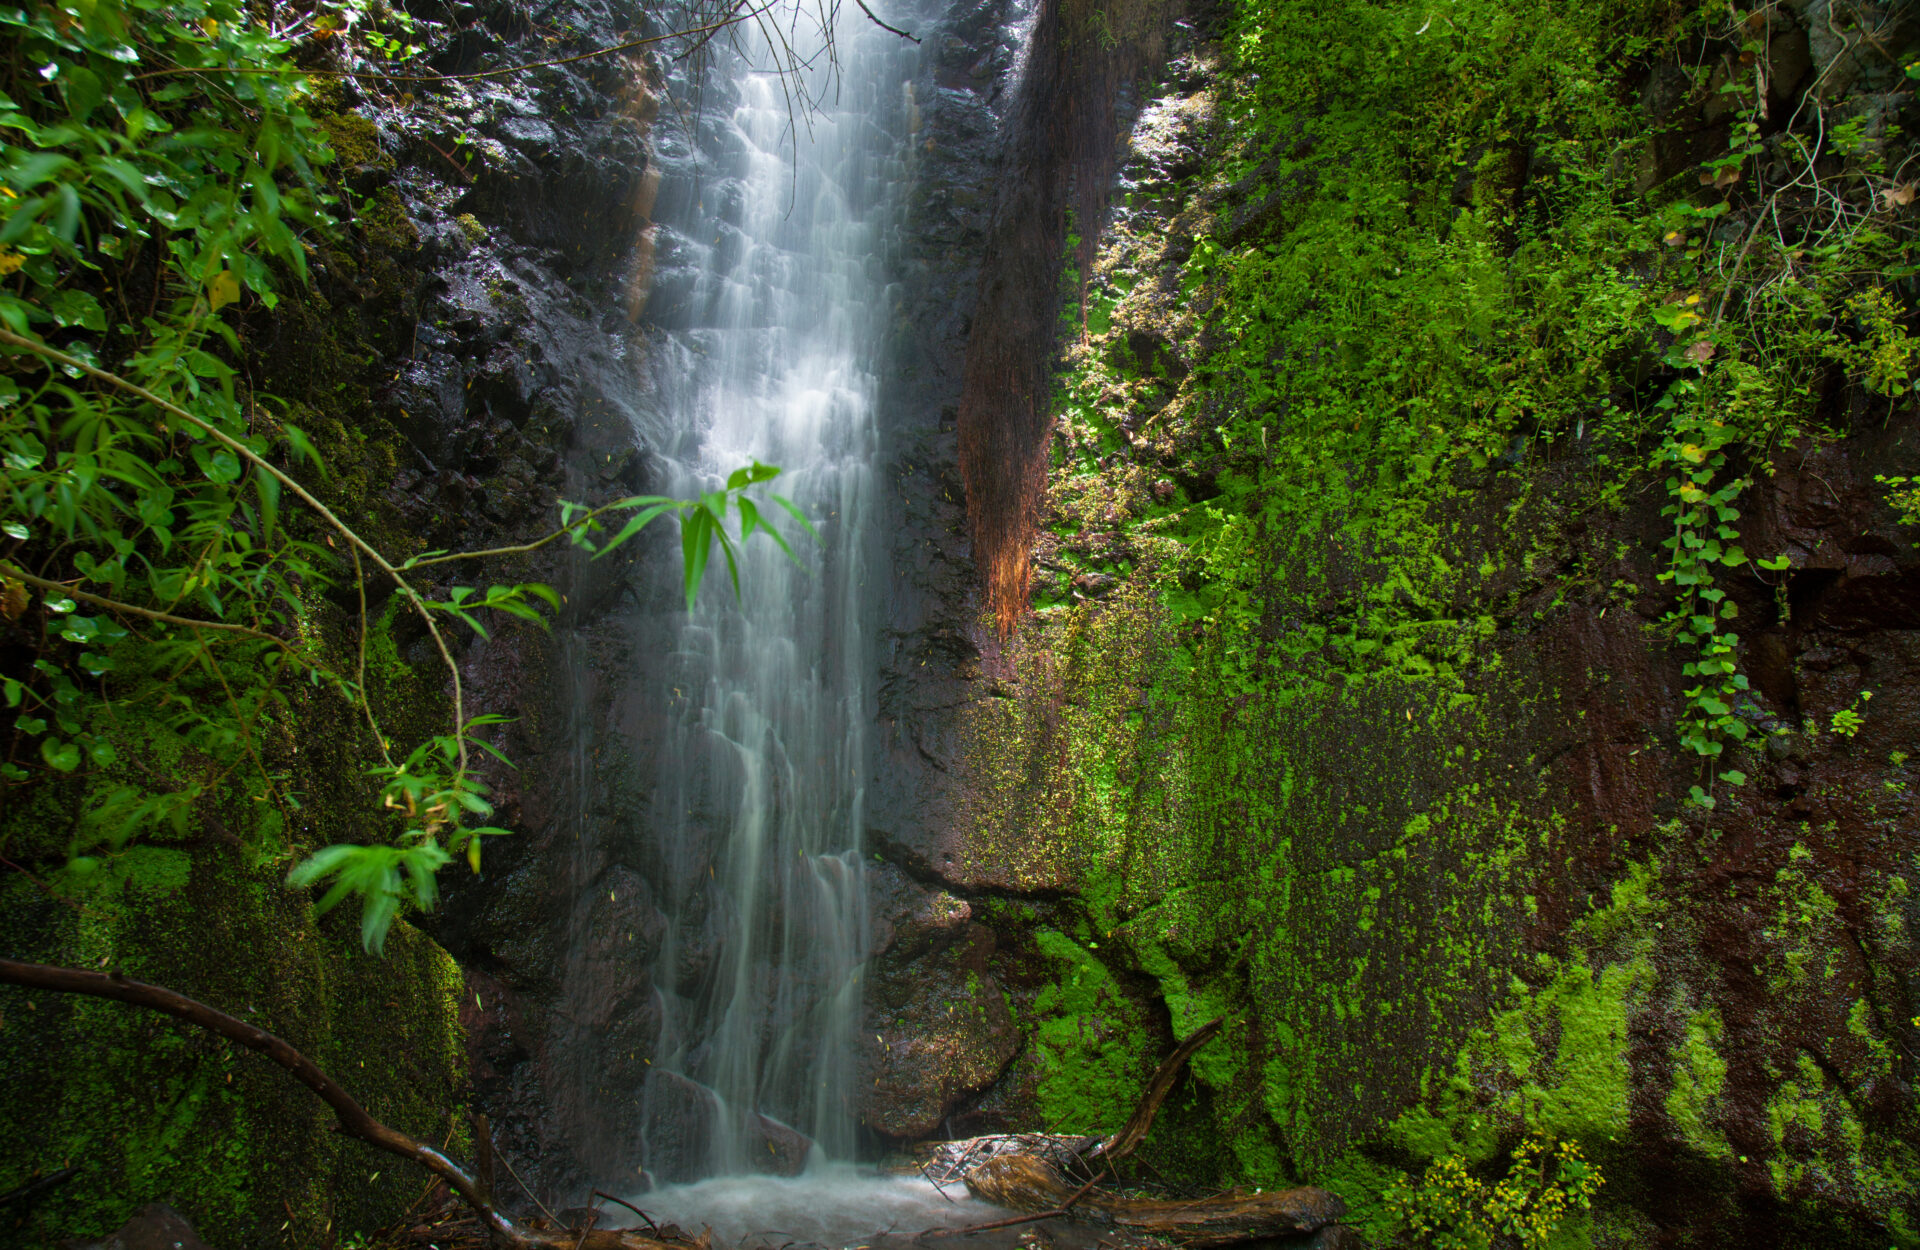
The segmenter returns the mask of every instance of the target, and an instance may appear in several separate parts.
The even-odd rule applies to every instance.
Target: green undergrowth
[[[10,1128],[0,1145],[0,1176],[9,1186],[71,1167],[76,1173],[8,1222],[8,1244],[34,1248],[111,1232],[145,1201],[166,1201],[184,1213],[211,1245],[320,1246],[346,1230],[377,1226],[417,1198],[425,1182],[411,1170],[333,1130],[331,1112],[278,1066],[226,1042],[125,1004],[0,988],[0,1093]],[[464,1039],[457,1021],[462,975],[444,951],[409,926],[397,926],[383,961],[365,955],[350,924],[316,925],[305,899],[284,890],[277,872],[250,872],[208,855],[187,857],[152,848],[117,860],[118,883],[91,891],[81,905],[49,897],[18,874],[8,880],[0,909],[0,941],[11,956],[82,967],[109,966],[189,994],[282,1035],[330,1072],[379,1119],[424,1139],[460,1145],[458,1108],[465,1084]]]
[[[308,895],[285,886],[286,871],[311,847],[383,839],[373,733],[348,699],[275,663],[289,647],[165,625],[114,605],[141,600],[172,615],[277,630],[296,652],[335,674],[359,670],[356,602],[327,585],[346,553],[295,512],[275,484],[108,386],[17,352],[0,361],[0,429],[9,459],[0,540],[0,651],[8,733],[0,779],[0,950],[10,957],[127,971],[282,1033],[390,1124],[434,1142],[452,1141],[465,1078],[457,967],[430,939],[402,923],[382,960],[363,954],[349,926],[316,922]],[[85,362],[144,382],[275,459],[357,529],[399,557],[420,549],[383,500],[402,440],[373,404],[382,358],[404,349],[412,331],[417,239],[390,189],[378,221],[354,212],[328,140],[358,163],[372,126],[338,109],[338,90],[299,78],[265,25],[231,4],[133,2],[46,8],[6,19],[20,52],[0,103],[5,328]],[[316,1246],[390,1220],[418,1196],[424,1179],[335,1133],[323,1105],[275,1065],[170,1019],[115,1003],[12,990],[0,992],[0,1191],[74,1167],[76,1174],[0,1217],[6,1244],[33,1247],[106,1236],[144,1202],[171,1202],[215,1245]],[[366,658],[368,701],[388,733],[410,744],[450,719],[443,680],[410,664],[389,602],[375,595]],[[310,260],[355,297],[335,305],[305,280]],[[141,74],[156,61],[220,74]],[[22,574],[98,596],[78,603]]]
[[[1912,1119],[1847,1111],[1839,1089],[1892,1088],[1899,1028],[1872,1005],[1902,1000],[1873,961],[1833,962],[1844,943],[1815,873],[1789,862],[1737,904],[1789,910],[1766,957],[1780,1023],[1821,1015],[1810,1076],[1782,1045],[1769,1048],[1767,1130],[1732,1099],[1723,971],[1699,953],[1704,916],[1668,886],[1711,850],[1713,813],[1791,727],[1747,682],[1737,607],[1774,599],[1788,562],[1747,546],[1749,493],[1788,456],[1913,409],[1913,226],[1884,196],[1907,149],[1889,108],[1859,96],[1757,105],[1785,19],[1661,2],[1563,7],[1525,0],[1325,5],[1248,0],[1233,9],[1215,89],[1183,104],[1206,168],[1179,187],[1142,187],[1103,236],[1066,346],[1032,613],[1006,651],[1008,693],[972,706],[970,775],[983,783],[974,845],[1083,904],[1090,922],[1035,1024],[1052,1072],[1041,1103],[1063,1113],[1120,1069],[1115,1052],[1063,1045],[1102,974],[1149,979],[1177,1037],[1220,1015],[1227,1031],[1192,1062],[1233,1180],[1330,1184],[1375,1236],[1413,1235],[1388,1193],[1444,1162],[1493,1192],[1516,1145],[1534,1135],[1579,1149],[1607,1175],[1593,1212],[1566,1212],[1550,1244],[1606,1244],[1647,1221],[1646,1135],[1684,1142],[1672,1175],[1711,1212],[1757,1184],[1836,1246],[1903,1240],[1914,1209]],[[1675,714],[1627,746],[1686,819],[1598,836],[1553,770],[1590,735],[1584,720],[1615,677],[1563,663],[1574,608],[1590,623],[1613,612],[1676,684]],[[1887,904],[1885,950],[1907,949],[1900,905]]]

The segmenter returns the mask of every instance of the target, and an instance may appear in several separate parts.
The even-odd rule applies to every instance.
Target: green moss
[[[420,236],[396,189],[386,185],[377,191],[355,213],[356,224],[371,242],[397,252],[403,252],[418,246]]]
[[[34,1206],[12,1244],[33,1248],[112,1231],[142,1202],[166,1201],[181,1209],[212,1244],[280,1245],[321,1240],[325,1229],[369,1228],[389,1219],[416,1196],[423,1179],[337,1134],[323,1105],[275,1064],[205,1033],[124,1003],[0,989],[0,1095],[11,1129],[0,1141],[0,1186],[11,1188],[37,1173],[75,1165],[81,1173]],[[457,1010],[461,976],[446,953],[410,927],[397,929],[384,961],[365,956],[346,926],[315,927],[304,898],[278,886],[278,871],[251,872],[204,853],[193,858],[191,875],[161,897],[101,884],[78,898],[83,910],[52,901],[17,876],[6,884],[0,939],[17,956],[76,966],[109,966],[186,993],[280,1033],[331,1072],[377,1116],[398,1128],[441,1142],[453,1127],[466,1064]]]
[[[1684,1140],[1702,1153],[1726,1162],[1734,1155],[1723,1133],[1712,1123],[1717,1117],[1716,1101],[1725,1085],[1728,1066],[1718,1049],[1723,1029],[1718,1011],[1710,1008],[1689,1015],[1683,1040],[1677,1044],[1673,1062],[1673,1087],[1664,1104]]]
[[[1059,970],[1032,1002],[1041,1115],[1051,1132],[1070,1133],[1110,1132],[1136,1101],[1154,1062],[1145,1044],[1149,1035],[1142,1012],[1093,952],[1055,929],[1040,929],[1035,936],[1040,953]]]
[[[1201,119],[1205,172],[1186,186],[1136,194],[1136,215],[1102,234],[1063,355],[1031,613],[1002,651],[996,696],[969,709],[968,794],[978,797],[958,871],[1008,887],[1062,892],[1087,913],[1102,962],[1150,982],[1175,1036],[1222,1014],[1228,1030],[1192,1062],[1197,1095],[1240,1180],[1330,1179],[1367,1222],[1387,1175],[1450,1153],[1490,1166],[1525,1128],[1575,1139],[1633,1194],[1647,1120],[1665,1111],[1706,1191],[1735,1191],[1733,1065],[1691,867],[1717,835],[1691,816],[1649,828],[1590,830],[1578,760],[1613,675],[1554,667],[1608,613],[1646,612],[1664,561],[1618,521],[1649,480],[1646,440],[1671,428],[1620,397],[1666,387],[1661,291],[1696,283],[1702,248],[1661,249],[1696,172],[1643,200],[1618,175],[1659,154],[1636,92],[1648,63],[1692,57],[1714,16],[1658,3],[1556,7],[1519,0],[1473,0],[1439,17],[1418,3],[1236,4],[1223,86],[1179,107]],[[1802,857],[1742,904],[1774,918],[1754,962],[1783,1025],[1833,998],[1855,1005],[1834,1048],[1850,1082],[1889,1079],[1890,1028],[1873,1006],[1906,1000],[1884,968],[1910,955],[1911,906],[1899,876],[1875,877],[1870,967],[1856,971],[1833,885]],[[1845,1122],[1824,1103],[1818,1136],[1795,1101],[1776,1149],[1855,1214],[1873,1209],[1904,1129]],[[1791,366],[1760,380],[1743,364],[1721,397],[1755,446],[1799,439],[1812,420]],[[1110,1056],[1053,1039],[1054,1081],[1110,1082]],[[1637,1217],[1608,1208],[1560,1234],[1567,1245],[1629,1237]],[[1663,725],[1632,756],[1660,777],[1676,737]],[[1764,331],[1803,345],[1826,332],[1785,313]]]
[[[281,883],[306,847],[387,836],[367,766],[378,750],[364,722],[330,689],[301,687],[260,712],[251,744],[281,797],[262,802],[256,770],[210,752],[247,755],[236,745],[188,741],[125,705],[112,710],[119,763],[0,807],[0,840],[9,858],[51,878],[56,900],[15,873],[0,883],[0,946],[13,956],[87,967],[108,966],[180,990],[280,1033],[340,1079],[377,1116],[406,1131],[460,1148],[456,1119],[465,1084],[464,1043],[457,1023],[461,973],[441,948],[402,923],[380,960],[362,954],[349,916],[316,924],[307,895]],[[418,1196],[424,1177],[335,1133],[321,1103],[272,1063],[162,1017],[119,1004],[0,990],[0,1105],[8,1108],[0,1141],[0,1192],[68,1164],[81,1173],[39,1200],[11,1243],[33,1248],[112,1232],[139,1203],[165,1200],[182,1209],[213,1245],[323,1245],[344,1231],[385,1224]],[[280,398],[255,409],[261,434],[271,438],[282,421],[301,426],[329,467],[309,484],[338,513],[390,553],[417,551],[420,538],[396,525],[384,498],[403,442],[369,399],[387,314],[402,309],[413,280],[342,239],[326,257],[331,270],[355,276],[366,299],[335,308],[314,292],[278,305],[279,344],[262,369],[262,389]],[[420,675],[404,657],[391,611],[376,593],[367,673],[377,713],[396,745],[445,728],[448,706],[437,674]],[[126,782],[147,789],[155,778],[206,787],[176,822],[147,819],[131,842],[70,847],[74,811]],[[316,590],[308,601],[303,641],[339,673],[355,671],[354,614]],[[226,698],[220,684],[188,672],[173,688],[185,698]],[[331,132],[345,155],[372,130],[357,117]],[[72,848],[90,852],[90,873],[59,870]],[[253,673],[234,670],[229,684],[244,690]],[[374,204],[398,209],[390,191]]]
[[[377,130],[372,121],[356,113],[344,111],[315,117],[324,132],[340,167],[347,168],[366,165],[376,165],[391,169],[395,161],[379,147]]]

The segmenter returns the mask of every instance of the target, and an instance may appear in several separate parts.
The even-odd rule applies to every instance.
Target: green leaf
[[[64,92],[69,112],[76,122],[84,123],[93,110],[98,106],[103,96],[103,90],[100,78],[85,66],[75,65],[68,67],[61,77],[64,84]]]
[[[77,745],[54,738],[47,738],[42,741],[41,754],[46,763],[57,771],[66,772],[74,771],[80,765],[82,757],[80,749]]]
[[[683,585],[687,611],[692,611],[710,554],[710,533],[712,522],[711,514],[703,508],[694,510],[682,519]]]
[[[817,543],[819,539],[819,534],[813,525],[799,508],[784,497],[777,495],[771,495],[772,501],[790,514]]]
[[[621,530],[592,557],[596,559],[619,546],[638,533],[659,516],[680,506],[677,502],[669,501],[650,506],[628,520]]]
[[[60,326],[77,327],[103,333],[106,328],[105,312],[96,299],[83,291],[65,289],[51,293],[46,299],[47,308]]]
[[[294,463],[304,463],[312,466],[325,480],[328,475],[325,462],[303,431],[296,426],[288,425],[285,429],[285,434]]]

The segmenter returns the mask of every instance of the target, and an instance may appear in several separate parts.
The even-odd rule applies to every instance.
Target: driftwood
[[[1203,1025],[1187,1038],[1159,1065],[1149,1081],[1147,1091],[1119,1132],[1100,1143],[1097,1153],[1111,1164],[1130,1155],[1144,1140],[1160,1107],[1173,1088],[1179,1074],[1194,1053],[1219,1033],[1226,1019],[1221,1016]]]
[[[335,1080],[284,1039],[186,996],[112,972],[100,973],[0,959],[0,981],[25,987],[111,999],[155,1010],[233,1040],[268,1057],[316,1094],[335,1113],[338,1131],[420,1165],[447,1185],[474,1212],[476,1238],[502,1250],[706,1250],[707,1242],[651,1237],[633,1230],[529,1228],[496,1207],[491,1182],[491,1144],[483,1122],[477,1124],[479,1173],[468,1171],[438,1149],[378,1122]]]
[[[1021,1133],[987,1135],[935,1144],[922,1173],[937,1184],[960,1182],[968,1170],[990,1159],[1010,1155],[1032,1156],[1048,1160],[1066,1176],[1092,1176],[1085,1157],[1102,1143],[1100,1136]]]
[[[1315,1231],[1343,1216],[1345,1203],[1328,1191],[1307,1187],[1269,1193],[1238,1191],[1192,1200],[1169,1200],[1131,1197],[1097,1188],[1117,1164],[1136,1152],[1190,1057],[1222,1029],[1224,1018],[1206,1023],[1183,1041],[1155,1070],[1142,1097],[1119,1131],[1107,1137],[1070,1138],[1053,1135],[1005,1135],[945,1144],[930,1164],[959,1175],[973,1197],[1023,1214],[966,1228],[928,1230],[921,1238],[960,1236],[1054,1218],[1079,1218],[1202,1249]],[[1091,1173],[1088,1162],[1102,1164],[1100,1173]]]
[[[1029,1218],[1069,1215],[1170,1240],[1184,1246],[1205,1248],[1286,1235],[1310,1233],[1339,1220],[1346,1210],[1343,1201],[1326,1190],[1304,1187],[1272,1192],[1235,1191],[1197,1200],[1167,1200],[1132,1198],[1070,1185],[1048,1162],[1030,1157],[1004,1156],[979,1165],[965,1177],[970,1193],[987,1202],[1031,1214]]]

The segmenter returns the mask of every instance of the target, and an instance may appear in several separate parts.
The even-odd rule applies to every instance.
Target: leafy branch
[[[744,492],[778,477],[779,469],[756,462],[731,474],[724,488],[691,500],[639,495],[594,508],[562,502],[562,525],[533,543],[466,553],[430,553],[396,565],[303,486],[257,450],[185,408],[127,379],[28,337],[0,328],[0,342],[133,395],[216,442],[285,490],[348,543],[354,555],[355,581],[363,606],[358,670],[352,682],[270,633],[228,622],[195,620],[109,599],[9,568],[6,576],[21,583],[186,628],[222,630],[269,642],[285,650],[293,662],[347,695],[365,716],[385,751],[364,681],[364,588],[362,556],[388,577],[424,624],[447,673],[453,704],[453,731],[422,744],[401,764],[389,761],[372,771],[383,778],[383,806],[404,815],[408,826],[393,846],[330,846],[299,865],[288,878],[294,886],[332,882],[319,904],[323,912],[350,895],[363,899],[362,941],[378,950],[403,898],[427,909],[436,901],[435,873],[454,855],[463,853],[473,871],[480,871],[482,838],[509,832],[498,827],[466,825],[467,818],[491,815],[485,786],[472,767],[473,746],[508,762],[472,731],[503,720],[495,716],[467,717],[459,666],[436,614],[446,614],[488,637],[479,612],[492,610],[545,625],[534,600],[559,610],[558,592],[539,582],[487,588],[452,587],[446,600],[428,599],[402,571],[469,558],[532,552],[564,537],[599,558],[627,543],[656,519],[671,514],[681,521],[684,589],[690,609],[717,542],[738,594],[737,545],[758,532],[767,535],[792,559],[791,547]],[[78,767],[79,750],[56,745],[46,761],[61,772]],[[632,513],[610,539],[596,541],[604,516]],[[805,515],[788,500],[771,497],[812,534]],[[6,690],[9,706],[17,706],[25,686],[9,678]],[[730,509],[739,511],[741,532],[736,540],[726,529]]]
[[[455,623],[483,634],[499,615],[546,624],[560,597],[541,583],[439,589],[423,581],[438,564],[531,553],[564,539],[600,557],[670,513],[680,522],[689,597],[718,541],[732,570],[738,545],[760,531],[787,547],[747,496],[779,472],[755,463],[696,501],[640,496],[594,507],[566,503],[554,531],[517,546],[389,558],[291,470],[326,466],[298,426],[265,424],[237,376],[246,352],[234,314],[251,299],[272,310],[282,281],[306,281],[308,250],[335,237],[321,173],[334,159],[305,104],[307,86],[288,52],[300,22],[339,34],[343,26],[318,10],[283,28],[229,0],[98,0],[84,8],[0,12],[0,24],[21,54],[0,69],[0,308],[0,687],[12,717],[0,764],[0,847],[24,838],[39,848],[68,810],[65,858],[75,880],[144,835],[185,834],[209,802],[244,794],[257,817],[244,846],[274,854],[300,801],[268,735],[291,725],[290,678],[343,698],[374,735],[379,809],[395,830],[382,844],[327,847],[295,867],[294,883],[323,885],[322,908],[360,897],[363,941],[377,950],[399,907],[432,905],[437,869],[459,856],[477,870],[492,811],[478,767],[497,717],[470,715],[457,657]],[[406,749],[384,735],[367,687],[368,578],[389,583],[431,640],[452,699],[448,725]],[[332,667],[318,602],[349,576],[360,609],[351,672]],[[404,57],[410,47],[384,35],[377,50]]]

